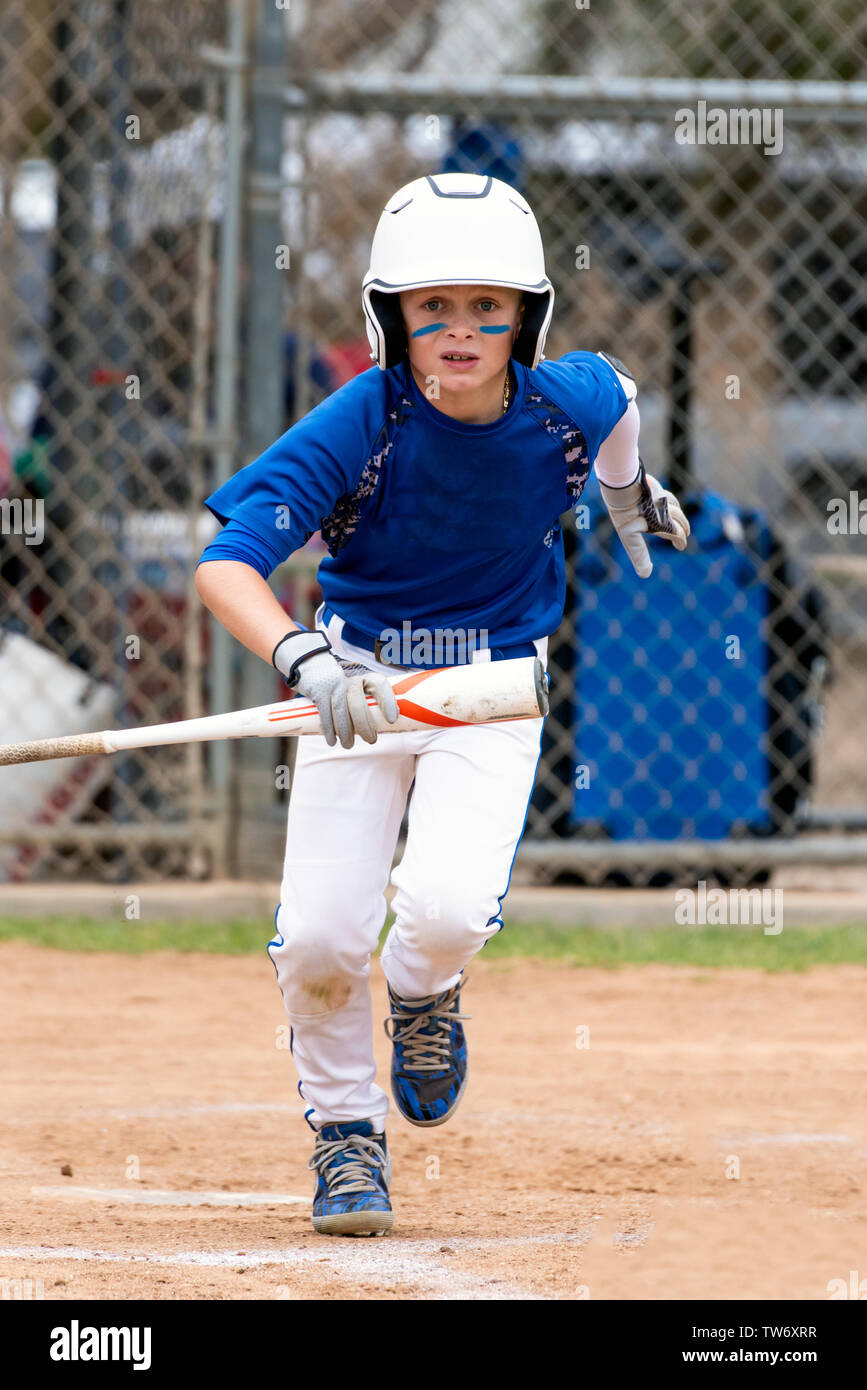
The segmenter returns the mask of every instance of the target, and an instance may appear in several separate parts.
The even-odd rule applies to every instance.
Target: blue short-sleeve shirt
[[[599,447],[627,408],[627,398],[612,366],[596,353],[576,351],[531,370],[511,362],[516,388],[505,415],[489,424],[468,425],[444,415],[416,384],[407,361],[385,372],[374,366],[336,391],[209,497],[205,503],[225,528],[204,550],[200,562],[227,558],[252,564],[265,578],[319,529],[328,547],[318,575],[326,604],[372,640],[409,620],[414,627],[485,629],[491,646],[534,640],[558,629],[566,593],[560,518],[580,496]]]

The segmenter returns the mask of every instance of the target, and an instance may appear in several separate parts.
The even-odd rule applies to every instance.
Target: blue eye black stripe
[[[435,323],[433,324],[425,325],[414,331],[411,335],[414,339],[446,327],[446,324],[442,323]]]
[[[499,325],[480,326],[480,333],[499,334],[509,331],[509,324]]]

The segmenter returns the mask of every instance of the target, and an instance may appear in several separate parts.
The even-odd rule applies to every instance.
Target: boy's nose
[[[475,331],[475,326],[469,315],[457,315],[450,321],[447,332],[453,336],[471,336]]]

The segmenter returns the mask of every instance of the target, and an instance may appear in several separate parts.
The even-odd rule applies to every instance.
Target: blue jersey
[[[326,605],[372,640],[409,622],[413,628],[486,630],[490,647],[538,639],[554,632],[561,622],[565,597],[565,570],[560,518],[579,498],[598,448],[627,408],[627,398],[612,367],[596,353],[574,352],[531,370],[511,361],[516,388],[504,416],[486,425],[464,424],[439,412],[416,383],[407,361],[385,372],[374,366],[336,391],[209,497],[205,503],[225,527],[204,551],[200,560],[242,560],[266,577],[319,529],[328,548],[317,575]]]

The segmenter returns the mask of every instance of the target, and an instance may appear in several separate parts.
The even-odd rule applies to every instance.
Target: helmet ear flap
[[[520,328],[514,342],[511,355],[519,363],[531,369],[537,366],[541,358],[545,340],[553,309],[553,291],[536,292],[525,291],[523,296],[524,312]]]
[[[405,355],[407,348],[406,330],[400,305],[399,294],[370,289],[368,293],[369,314],[377,341],[371,341],[379,366],[386,370],[399,364]]]

